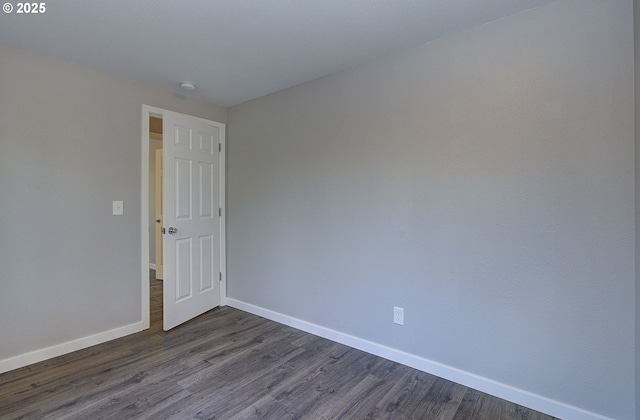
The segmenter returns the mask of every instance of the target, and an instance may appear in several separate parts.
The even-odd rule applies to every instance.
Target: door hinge
[[[219,272],[219,281],[222,281],[222,274],[223,273]]]
[[[221,217],[222,213],[222,211],[220,207],[219,209],[219,217]]]
[[[221,152],[221,143],[219,143],[219,152]]]

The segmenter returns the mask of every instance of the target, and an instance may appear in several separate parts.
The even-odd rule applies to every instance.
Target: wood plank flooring
[[[162,332],[162,282],[152,279],[152,322],[149,330],[19,369],[0,375],[0,419],[320,419],[463,419],[548,420],[554,418],[466,387],[316,336],[228,307],[213,310],[169,332]]]

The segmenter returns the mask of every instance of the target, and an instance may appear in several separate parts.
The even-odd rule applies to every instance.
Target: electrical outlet
[[[404,325],[404,308],[394,306],[393,311],[393,321],[395,324]]]

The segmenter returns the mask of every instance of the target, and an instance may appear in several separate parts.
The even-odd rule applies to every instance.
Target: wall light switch
[[[113,215],[123,215],[123,201],[113,201]]]

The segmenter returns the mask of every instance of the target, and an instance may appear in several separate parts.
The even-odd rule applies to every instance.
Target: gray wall
[[[134,323],[141,318],[140,264],[141,195],[140,146],[142,103],[223,122],[227,119],[225,109],[193,100],[182,99],[172,94],[0,44],[0,292],[0,360]],[[112,200],[124,200],[124,216],[111,216]]]
[[[634,209],[634,82],[632,1],[562,0],[534,10],[442,39],[389,58],[333,75],[230,108],[228,127],[227,222],[228,297],[391,347],[589,411],[621,419],[634,419],[635,314]],[[400,327],[391,323],[392,305],[405,307],[405,325]]]
[[[635,76],[635,172],[635,200],[636,210],[635,214],[636,220],[635,225],[636,269],[636,286],[635,290],[636,308],[635,306],[636,314],[635,345],[636,351],[635,371],[636,389],[635,399],[636,403],[636,419],[640,419],[640,211],[640,169],[640,134],[640,0],[634,0],[633,4],[634,12],[634,22]]]

